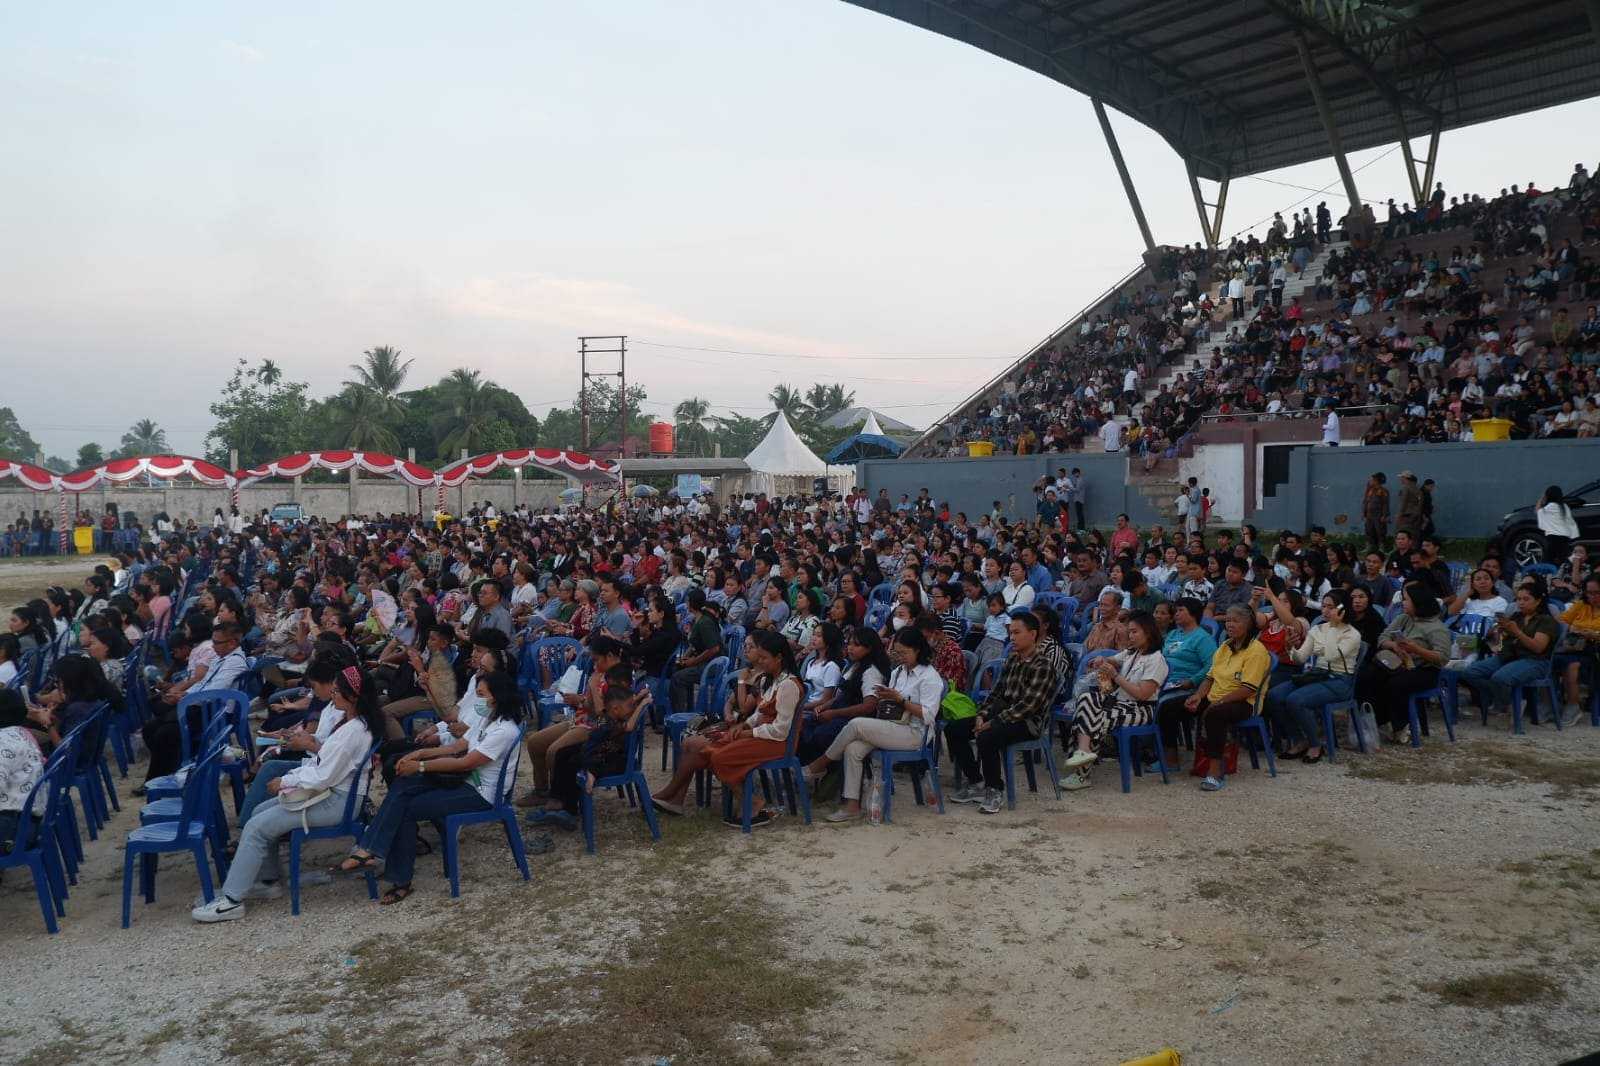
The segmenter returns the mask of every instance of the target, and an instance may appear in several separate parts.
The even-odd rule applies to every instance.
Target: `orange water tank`
[[[649,436],[650,450],[652,454],[669,455],[674,451],[674,425],[666,422],[657,422],[650,425]]]

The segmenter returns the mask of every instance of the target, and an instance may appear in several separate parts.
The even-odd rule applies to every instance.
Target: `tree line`
[[[365,351],[337,392],[315,399],[307,382],[288,380],[274,360],[237,361],[218,398],[208,406],[215,423],[205,439],[205,458],[226,467],[234,450],[243,468],[296,452],[343,449],[404,455],[412,447],[418,463],[439,467],[466,455],[530,446],[577,449],[583,446],[585,406],[590,451],[604,456],[649,454],[648,427],[658,420],[643,386],[628,385],[626,427],[618,387],[604,378],[590,383],[587,395],[536,418],[517,395],[475,370],[460,367],[422,388],[406,388],[413,361],[386,344]],[[817,383],[802,391],[787,384],[776,385],[768,395],[773,410],[759,417],[735,412],[713,416],[711,401],[694,395],[675,404],[671,416],[679,455],[743,457],[759,443],[779,411],[786,415],[803,441],[820,455],[856,431],[860,423],[833,428],[823,423],[854,404],[855,394],[838,383]],[[164,430],[150,418],[138,419],[109,454],[95,441],[80,446],[75,460],[44,454],[9,408],[0,408],[0,456],[38,463],[59,472],[95,465],[108,459],[171,452]]]

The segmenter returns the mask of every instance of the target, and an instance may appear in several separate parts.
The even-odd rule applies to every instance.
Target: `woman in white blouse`
[[[861,717],[850,720],[820,758],[807,767],[808,780],[820,780],[831,762],[844,760],[844,780],[840,807],[824,820],[833,823],[849,821],[862,815],[861,794],[864,763],[877,749],[914,750],[921,748],[937,717],[945,684],[931,664],[933,650],[919,629],[913,626],[897,631],[890,648],[891,661],[895,664],[887,686],[882,686],[870,694],[877,699],[877,717]]]
[[[1539,529],[1545,538],[1545,562],[1558,566],[1566,562],[1572,542],[1579,536],[1580,532],[1571,509],[1565,502],[1565,495],[1559,486],[1551,485],[1545,491],[1536,509],[1536,516]]]
[[[1031,606],[1035,597],[1035,591],[1027,582],[1026,570],[1020,562],[1013,561],[1007,571],[1007,579],[1000,592],[1008,609]]]
[[[809,648],[810,656],[803,670],[806,696],[801,708],[802,713],[810,715],[821,711],[832,704],[839,689],[841,674],[840,662],[844,659],[843,641],[844,635],[839,626],[831,622],[823,622],[814,627]]]
[[[1496,589],[1494,576],[1486,569],[1476,569],[1470,576],[1468,589],[1448,602],[1448,608],[1451,613],[1492,618],[1511,612],[1510,604]]]
[[[278,843],[296,829],[336,825],[343,820],[351,788],[366,788],[364,773],[376,739],[384,735],[383,717],[372,678],[353,665],[346,667],[337,674],[330,706],[324,709],[323,716],[336,715],[339,721],[320,748],[300,765],[268,783],[267,790],[273,797],[256,807],[241,832],[240,842],[220,893],[211,901],[194,907],[192,917],[200,923],[215,923],[244,917],[244,900],[280,898],[284,891],[278,883]]]
[[[1348,593],[1341,589],[1328,592],[1322,599],[1322,624],[1311,627],[1299,643],[1289,648],[1289,656],[1295,664],[1305,664],[1315,657],[1318,667],[1328,673],[1317,680],[1302,677],[1300,685],[1289,679],[1273,686],[1268,692],[1267,705],[1280,734],[1289,744],[1282,758],[1299,758],[1306,763],[1316,763],[1322,759],[1323,725],[1320,712],[1326,704],[1353,699],[1362,646],[1360,633],[1349,622],[1351,607]]]

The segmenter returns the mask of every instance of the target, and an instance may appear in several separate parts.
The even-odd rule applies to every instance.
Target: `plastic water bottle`
[[[883,818],[882,783],[874,782],[869,798],[868,809],[868,818],[871,825],[881,825]]]

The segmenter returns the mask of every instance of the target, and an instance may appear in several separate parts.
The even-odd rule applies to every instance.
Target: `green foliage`
[[[0,457],[36,464],[41,460],[40,447],[37,441],[25,431],[10,407],[0,407]]]
[[[619,394],[616,384],[607,379],[601,378],[590,381],[588,395],[590,450],[615,450],[619,444],[620,406]],[[583,445],[582,396],[581,391],[569,408],[553,408],[545,418],[538,441],[543,447],[581,449]],[[627,387],[628,409],[627,437],[644,439],[654,418],[643,411],[648,392],[641,386],[631,385]]]
[[[101,447],[98,443],[91,442],[80,447],[77,454],[77,463],[75,469],[82,469],[97,466],[105,461],[105,456]]]
[[[122,438],[119,447],[112,457],[121,458],[167,454],[171,449],[164,432],[152,419],[141,419],[132,425]]]
[[[223,466],[229,462],[229,449],[237,449],[240,467],[248,467],[312,447],[326,447],[327,415],[324,405],[313,405],[308,398],[308,385],[303,382],[282,382],[274,377],[272,385],[263,384],[260,370],[252,370],[244,359],[239,359],[219,398],[209,408],[216,423],[206,438],[206,458]]]

